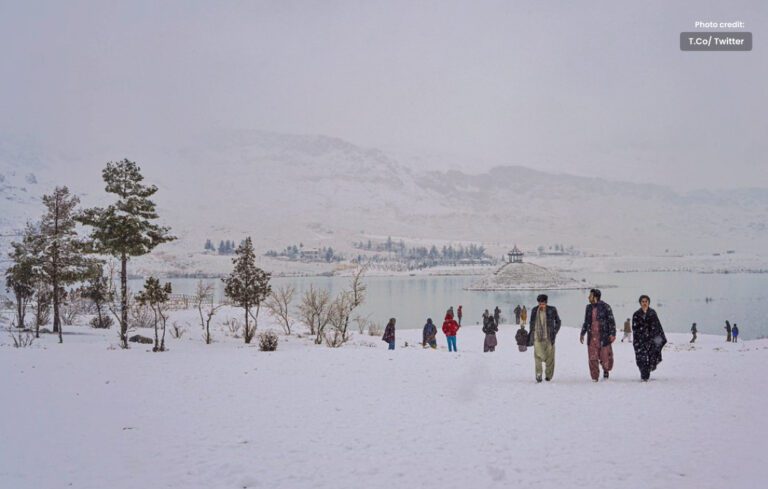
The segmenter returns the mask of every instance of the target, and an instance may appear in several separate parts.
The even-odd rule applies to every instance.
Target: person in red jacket
[[[460,326],[453,318],[452,314],[448,313],[445,317],[444,324],[443,322],[442,330],[446,336],[449,351],[457,351],[456,342],[456,335],[458,330]]]

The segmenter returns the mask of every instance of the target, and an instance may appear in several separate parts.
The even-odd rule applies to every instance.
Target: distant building
[[[494,272],[482,278],[464,290],[546,290],[569,289],[587,289],[593,286],[562,275],[556,272],[532,263],[523,263],[523,257],[524,253],[516,246],[508,253],[509,261]]]
[[[324,261],[325,259],[321,250],[317,249],[302,249],[300,253],[300,259],[304,261]]]
[[[509,261],[511,263],[522,263],[523,261],[523,257],[524,253],[515,245],[513,249],[508,253]]]

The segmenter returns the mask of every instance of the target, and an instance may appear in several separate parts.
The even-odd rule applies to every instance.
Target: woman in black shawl
[[[667,342],[662,326],[657,315],[656,311],[649,307],[650,303],[650,298],[646,295],[641,295],[639,301],[641,307],[634,314],[632,320],[633,342],[636,359],[636,363],[640,371],[642,381],[648,381],[650,376],[650,372],[655,370],[658,364],[662,361],[662,357],[661,353],[662,349]]]

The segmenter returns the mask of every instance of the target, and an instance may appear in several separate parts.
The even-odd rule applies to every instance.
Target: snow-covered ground
[[[170,352],[153,354],[145,344],[116,350],[116,330],[99,331],[84,327],[68,327],[62,346],[49,334],[26,349],[11,348],[8,333],[2,331],[0,351],[0,488],[327,488],[458,487],[593,488],[756,488],[768,478],[768,424],[764,415],[768,339],[725,344],[722,337],[701,336],[694,347],[686,335],[670,334],[663,362],[647,384],[640,383],[630,344],[615,343],[616,364],[610,380],[593,384],[589,378],[586,347],[578,343],[578,329],[562,328],[557,340],[557,366],[553,383],[534,383],[532,350],[520,354],[513,342],[514,326],[502,325],[497,353],[482,354],[483,335],[476,325],[460,329],[457,353],[448,353],[442,334],[437,352],[419,347],[420,331],[398,331],[396,351],[387,351],[381,339],[360,334],[340,350],[312,345],[308,338],[281,337],[278,352],[266,353],[225,335],[220,325],[215,328],[215,344],[203,345],[192,311],[180,311],[171,319],[193,324],[183,339],[169,339]],[[217,317],[218,322],[238,311],[229,309]]]

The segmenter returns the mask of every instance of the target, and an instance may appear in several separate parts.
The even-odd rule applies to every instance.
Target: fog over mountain
[[[353,241],[390,236],[411,240],[496,243],[504,246],[516,243],[530,250],[541,244],[563,243],[589,252],[616,253],[712,252],[728,249],[761,253],[768,244],[768,189],[705,190],[680,193],[666,186],[604,180],[600,178],[547,173],[517,165],[501,166],[482,173],[470,174],[458,171],[420,171],[376,148],[365,148],[335,137],[245,131],[209,134],[180,150],[145,149],[135,156],[131,154],[74,156],[5,140],[0,155],[0,191],[2,235],[11,235],[29,219],[37,219],[42,212],[39,196],[64,183],[80,196],[85,207],[109,202],[99,175],[106,161],[127,157],[140,163],[148,182],[160,187],[156,198],[163,223],[170,225],[180,240],[162,247],[164,259],[194,262],[205,240],[240,239],[250,234],[260,252],[300,242],[308,246],[330,246],[348,253]]]

